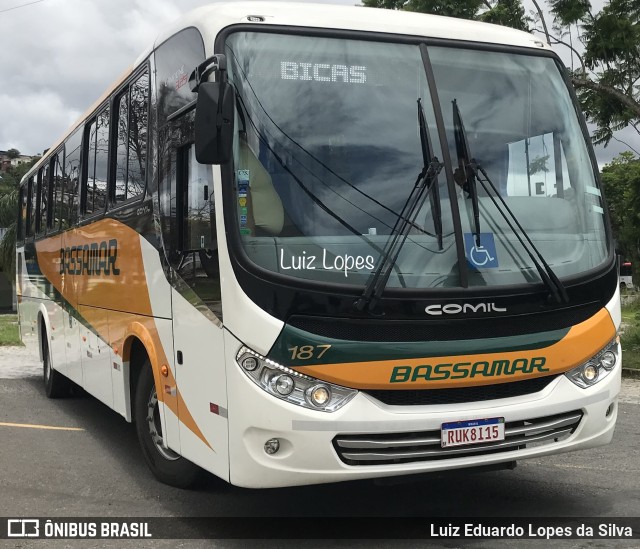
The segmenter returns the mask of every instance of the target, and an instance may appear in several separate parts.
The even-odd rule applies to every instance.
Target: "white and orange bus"
[[[21,181],[17,267],[20,329],[24,343],[41,354],[47,396],[64,396],[73,382],[136,425],[145,460],[160,481],[179,486],[192,484],[201,468],[241,487],[272,487],[402,475],[475,466],[510,466],[517,460],[607,444],[613,436],[621,378],[619,287],[608,217],[584,120],[559,58],[535,36],[503,27],[412,13],[325,5],[233,2],[199,8],[167,30]]]

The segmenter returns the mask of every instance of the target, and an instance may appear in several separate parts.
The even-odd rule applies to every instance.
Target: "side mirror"
[[[198,86],[198,96],[196,105],[195,126],[195,152],[197,161],[202,164],[223,164],[231,160],[233,138],[235,94],[234,88],[226,82],[204,82]]]

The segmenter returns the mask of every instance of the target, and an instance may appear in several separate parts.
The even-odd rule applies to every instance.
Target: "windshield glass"
[[[433,155],[443,160],[423,59],[418,45],[258,33],[234,33],[226,41],[229,79],[238,92],[234,147],[234,208],[244,250],[250,260],[269,271],[311,280],[363,286],[379,264],[380,256],[424,164],[419,131],[418,99],[423,103]],[[563,278],[602,264],[607,253],[602,203],[572,102],[554,60],[547,58],[438,47],[428,49],[438,88],[453,170],[458,166],[451,103],[457,101],[468,136],[470,153],[482,165],[551,267]],[[478,189],[482,238],[479,246],[471,234],[474,229],[471,201],[461,185],[455,183],[456,195],[450,199],[444,169],[437,179],[442,212],[442,248],[436,237],[433,200],[426,199],[415,220],[386,287],[430,288],[460,285],[452,209],[456,203],[460,211],[470,285],[537,283],[540,277],[526,252],[480,185]]]

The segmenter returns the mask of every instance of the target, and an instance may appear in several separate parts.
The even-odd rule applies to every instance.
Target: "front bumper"
[[[604,445],[612,440],[617,414],[617,398],[621,384],[621,369],[620,358],[611,374],[593,387],[586,389],[578,388],[562,374],[540,392],[506,399],[471,403],[423,406],[391,406],[383,404],[362,392],[340,410],[330,413],[308,410],[272,397],[253,384],[233,361],[233,356],[227,356],[229,403],[235,403],[229,411],[229,440],[230,480],[235,485],[257,488],[291,486],[403,475],[495,464]],[[581,412],[582,418],[569,435],[559,439],[552,438],[539,445],[521,445],[498,452],[493,451],[449,456],[380,464],[372,463],[348,464],[341,460],[334,444],[334,439],[348,435],[367,435],[419,433],[440,430],[442,423],[492,417],[504,417],[507,424],[570,413]],[[265,441],[274,438],[280,439],[280,450],[269,456],[264,450]]]

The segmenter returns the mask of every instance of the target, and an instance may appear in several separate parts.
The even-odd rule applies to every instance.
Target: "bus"
[[[620,264],[619,282],[621,290],[634,290],[633,278],[632,277],[633,273],[632,266],[632,262],[625,261]]]
[[[613,437],[621,379],[620,298],[612,236],[596,162],[583,117],[560,59],[534,35],[498,26],[414,13],[332,5],[232,2],[200,7],[163,32],[132,66],[42,158],[21,181],[17,251],[20,337],[42,360],[46,396],[61,397],[76,384],[134,424],[144,457],[157,479],[174,486],[191,486],[203,469],[237,486],[263,488],[399,476],[452,469],[513,467],[515,461],[608,444]]]

